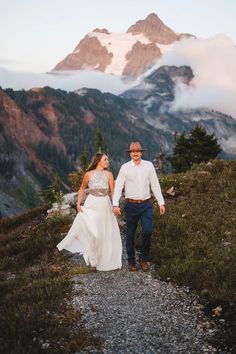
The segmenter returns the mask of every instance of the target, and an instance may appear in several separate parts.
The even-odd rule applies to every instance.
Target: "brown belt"
[[[132,203],[143,203],[148,201],[152,198],[149,198],[145,200],[136,200],[127,198],[126,201]]]

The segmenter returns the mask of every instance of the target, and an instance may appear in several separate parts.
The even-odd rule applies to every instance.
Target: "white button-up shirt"
[[[143,160],[137,165],[131,160],[121,166],[119,173],[115,182],[115,186],[113,198],[113,206],[118,206],[122,191],[125,186],[125,198],[137,200],[145,200],[150,198],[150,187],[159,205],[159,206],[165,204],[162,194],[158,178],[155,169],[153,165],[150,161]]]

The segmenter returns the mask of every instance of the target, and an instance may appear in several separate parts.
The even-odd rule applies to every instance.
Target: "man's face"
[[[142,150],[138,150],[132,149],[130,152],[130,154],[131,158],[135,161],[137,161],[141,160],[142,152]]]

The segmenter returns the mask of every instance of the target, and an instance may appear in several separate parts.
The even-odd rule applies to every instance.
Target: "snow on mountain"
[[[103,46],[107,48],[108,52],[113,54],[112,60],[110,64],[106,67],[105,72],[117,75],[122,75],[125,65],[126,67],[127,61],[126,56],[128,52],[132,50],[132,48],[138,40],[140,43],[147,44],[151,42],[143,35],[134,35],[126,33],[113,33],[109,35],[103,33],[95,32],[91,32],[87,35],[90,37],[96,37],[100,42]]]
[[[156,63],[159,58],[167,51],[171,49],[172,45],[181,38],[188,36],[183,34],[177,34],[163,23],[156,14],[150,14],[146,19],[138,21],[128,29],[126,33],[112,33],[105,29],[96,29],[86,35],[79,43],[73,52],[55,66],[53,71],[68,70],[97,70],[116,75],[122,75],[134,78],[142,74]]]

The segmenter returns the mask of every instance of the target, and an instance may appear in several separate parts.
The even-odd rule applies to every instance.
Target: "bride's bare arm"
[[[82,211],[81,206],[82,205],[80,205],[83,199],[84,195],[84,190],[87,188],[89,180],[89,173],[86,173],[83,178],[83,179],[82,183],[78,192],[77,206],[77,210],[78,212]]]
[[[113,199],[114,189],[115,183],[114,178],[111,172],[109,172],[108,180],[109,184],[110,192],[111,192],[111,196]],[[113,212],[115,216],[121,215],[121,211],[119,207],[117,206],[118,207],[113,207]]]
[[[109,186],[111,195],[113,198],[114,190],[114,178],[112,173],[110,172],[109,171],[108,180]]]

